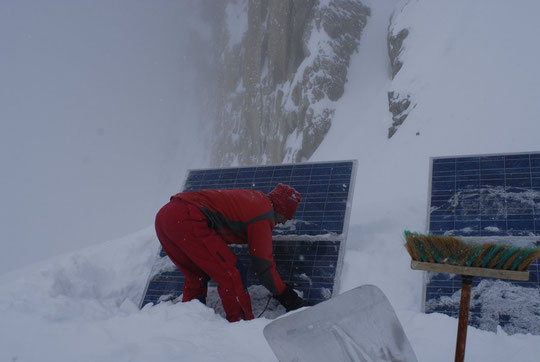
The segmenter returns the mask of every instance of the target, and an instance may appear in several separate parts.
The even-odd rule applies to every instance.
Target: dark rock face
[[[308,159],[319,145],[330,128],[335,109],[334,103],[343,95],[351,55],[356,51],[370,11],[358,0],[335,0],[331,2],[311,0],[228,0],[221,10],[224,20],[216,35],[220,38],[218,60],[219,74],[217,90],[217,114],[214,132],[214,148],[212,154],[212,163],[216,165],[238,164],[242,165],[289,162],[297,162]]]
[[[391,138],[397,131],[400,125],[404,122],[408,115],[409,109],[411,105],[410,96],[408,95],[402,95],[393,91],[388,92],[389,109],[392,114],[393,123],[392,124],[388,131],[388,138]]]
[[[389,109],[392,114],[392,124],[388,131],[388,138],[392,137],[403,123],[407,117],[409,113],[416,105],[412,102],[409,94],[403,94],[396,91],[388,91],[388,97]],[[404,64],[400,57],[404,46],[404,42],[409,34],[408,28],[397,31],[392,27],[392,18],[390,24],[388,31],[387,44],[391,67],[392,79],[394,79]]]
[[[390,30],[388,33],[387,45],[388,47],[388,52],[390,59],[392,70],[392,79],[394,78],[401,68],[403,64],[399,57],[402,50],[403,42],[409,33],[408,29],[401,29],[398,33],[394,35]]]

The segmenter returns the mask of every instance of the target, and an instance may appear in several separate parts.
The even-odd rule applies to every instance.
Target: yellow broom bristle
[[[416,261],[422,261],[422,259],[420,255],[420,245],[417,241],[413,234],[407,234],[406,237],[406,247],[412,259]]]
[[[420,260],[420,257],[418,253],[416,252],[416,248],[412,245],[410,245],[414,243],[407,241],[405,245],[408,252],[413,260],[418,261]]]
[[[458,265],[466,265],[466,263],[472,256],[475,248],[471,248],[464,245],[462,245],[461,249],[458,250],[455,259],[455,264]]]
[[[504,264],[501,269],[510,270],[512,266],[519,256],[520,256],[521,252],[520,250],[516,250],[508,259]]]
[[[529,254],[529,256],[525,258],[524,259],[520,264],[516,270],[521,271],[527,270],[532,262],[537,259],[540,258],[540,249],[537,249]]]
[[[435,262],[435,259],[433,255],[433,247],[432,247],[427,239],[428,238],[422,238],[421,237],[420,242],[421,243],[426,257],[428,261],[428,262],[433,263]]]

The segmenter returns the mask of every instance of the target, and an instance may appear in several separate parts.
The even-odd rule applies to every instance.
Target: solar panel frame
[[[432,225],[433,198],[435,191],[440,192],[440,199],[435,201],[446,202],[451,194],[455,195],[459,189],[457,182],[461,182],[459,186],[471,185],[473,191],[475,186],[480,190],[489,186],[493,188],[502,187],[506,190],[530,189],[534,192],[540,192],[540,152],[521,152],[517,153],[505,153],[435,157],[430,157],[429,172],[429,179],[426,220],[426,233],[443,234],[444,227],[433,232]],[[466,241],[475,242],[493,242],[510,243],[524,247],[540,247],[540,198],[538,204],[530,209],[525,209],[514,208],[509,212],[505,201],[505,215],[498,220],[492,215],[484,215],[479,203],[479,213],[473,216],[480,219],[475,223],[471,223],[470,226],[478,226],[478,230],[473,229],[472,236],[455,234]],[[436,310],[427,310],[426,305],[428,300],[445,295],[451,296],[461,289],[461,276],[455,276],[437,273],[424,272],[423,295],[421,308],[423,313],[441,312],[457,318],[459,310],[454,306],[442,307]],[[451,183],[450,177],[454,177],[454,189],[449,186],[447,194],[444,188],[434,190],[434,171],[445,171],[434,169],[435,160],[442,160],[455,161],[456,165],[453,173],[449,171],[448,180],[439,181]],[[512,284],[540,289],[540,263],[537,259],[529,268],[530,278],[528,282],[508,281]],[[482,232],[485,220],[501,223],[501,232]],[[508,222],[503,226],[503,219],[507,220],[510,215],[511,224],[527,226],[527,236],[513,228],[508,228]],[[470,324],[478,326],[480,311],[472,307],[470,314]],[[531,215],[532,227],[530,221],[519,223],[519,215]],[[475,173],[471,170],[475,168],[474,162],[479,162],[478,168],[479,172],[477,181]],[[476,277],[473,281],[473,288],[477,286],[484,278]],[[510,322],[508,314],[505,320],[501,320],[499,324],[503,326]],[[461,226],[466,226],[468,221],[464,218],[459,221]],[[451,230],[456,230],[456,219]],[[461,160],[458,171],[458,164],[457,160]],[[502,171],[497,169],[502,165]]]
[[[498,181],[500,187],[519,189],[520,188],[526,188],[540,192],[540,152],[520,152],[522,153],[465,155],[456,156],[434,157],[430,158],[428,193],[427,204],[427,232],[434,232],[431,227],[432,217],[431,209],[433,205],[432,201],[434,192],[433,188],[434,160],[455,160],[460,159],[463,164],[472,163],[476,158],[481,164],[491,162],[493,158],[500,158],[499,162],[504,162],[505,169],[515,169],[511,172],[505,172],[502,180],[497,180],[496,176],[488,175],[492,177],[484,178],[480,174],[478,181],[472,179],[473,175],[467,173],[466,169],[460,170],[460,185],[468,185],[481,187],[483,185],[497,186]],[[515,216],[522,215],[516,212],[519,211],[532,215],[527,222],[528,227],[525,231],[531,231],[534,235],[508,235],[508,233],[503,233],[485,232],[481,230],[477,233],[474,232],[469,235],[459,235],[472,241],[495,240],[508,240],[519,243],[533,243],[540,235],[540,209],[532,207],[528,210],[522,210],[512,209],[511,213],[505,216],[511,215],[510,222],[519,225]],[[528,167],[520,165],[521,160],[528,158],[532,161]],[[482,216],[490,216],[479,213],[480,218],[479,230],[483,221]],[[441,202],[446,201],[445,194],[440,194]],[[516,230],[505,226],[503,230]],[[511,166],[510,161],[517,162]],[[524,172],[524,168],[532,170]],[[526,182],[527,176],[527,172],[529,180]],[[509,175],[508,179],[505,175]],[[489,185],[485,183],[489,181]],[[505,157],[510,157],[510,160]],[[455,173],[457,176],[457,169]],[[478,168],[481,169],[482,165]]]
[[[323,264],[325,259],[336,263],[333,278],[329,279],[324,265],[312,265],[313,274],[308,282],[314,285],[321,285],[320,289],[308,288],[309,295],[303,295],[312,301],[319,302],[338,293],[340,286],[340,278],[343,264],[356,179],[357,160],[341,160],[339,161],[312,162],[288,164],[236,167],[189,169],[184,178],[182,191],[192,190],[189,180],[197,180],[205,187],[196,189],[210,189],[223,188],[239,175],[243,176],[242,180],[252,177],[251,181],[224,188],[245,188],[262,190],[266,195],[279,182],[288,183],[302,193],[302,201],[293,220],[297,222],[293,229],[300,230],[301,234],[284,232],[276,234],[281,228],[276,227],[273,234],[274,248],[285,242],[294,243],[300,248],[302,242],[317,243],[315,255],[301,254],[302,260],[290,260],[291,276],[293,267],[300,271],[304,267],[311,262],[310,258],[321,258]],[[299,220],[308,224],[314,216],[321,213],[327,216],[317,229],[302,228],[302,224],[298,225]],[[240,245],[230,245],[240,260],[249,266],[247,247]],[[325,198],[330,195],[330,200],[343,199],[345,203],[344,208],[337,202],[325,203],[323,198],[318,194],[318,187],[326,180],[329,186],[324,192]],[[183,276],[179,277],[177,271],[165,274],[167,281],[172,286],[183,282]],[[149,278],[140,304],[141,308],[149,302],[147,295],[153,279]],[[346,190],[333,189],[330,184],[332,180],[338,183],[346,181],[342,185]],[[338,249],[337,257],[320,253],[330,251],[332,247]],[[248,273],[248,285],[260,283],[254,280],[252,273]],[[325,286],[331,286],[331,296],[323,295]],[[340,233],[320,234],[324,231],[335,231],[339,227]],[[180,295],[182,290],[171,288],[172,294]],[[287,267],[279,261],[277,269]],[[166,254],[160,249],[160,258]],[[301,284],[298,280],[295,280],[295,287]],[[305,180],[311,180],[310,184],[306,185]],[[322,228],[330,225],[332,229]],[[316,175],[316,180],[310,177]],[[323,294],[317,294],[318,289]],[[315,275],[316,270],[320,275]]]

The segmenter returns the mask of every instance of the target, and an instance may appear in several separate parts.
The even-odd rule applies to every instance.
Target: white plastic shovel
[[[360,361],[364,362],[387,361],[398,361],[417,362],[416,356],[389,301],[378,287],[371,285],[365,285],[351,290],[319,304],[276,320],[268,324],[264,329],[264,336],[280,362],[291,361],[321,362],[336,361]]]

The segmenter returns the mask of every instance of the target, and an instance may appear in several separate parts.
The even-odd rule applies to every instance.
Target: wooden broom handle
[[[455,362],[462,362],[464,361],[467,332],[469,312],[470,303],[471,287],[473,276],[467,275],[462,275],[462,282],[461,295],[459,317],[458,326],[456,347],[455,358]]]

